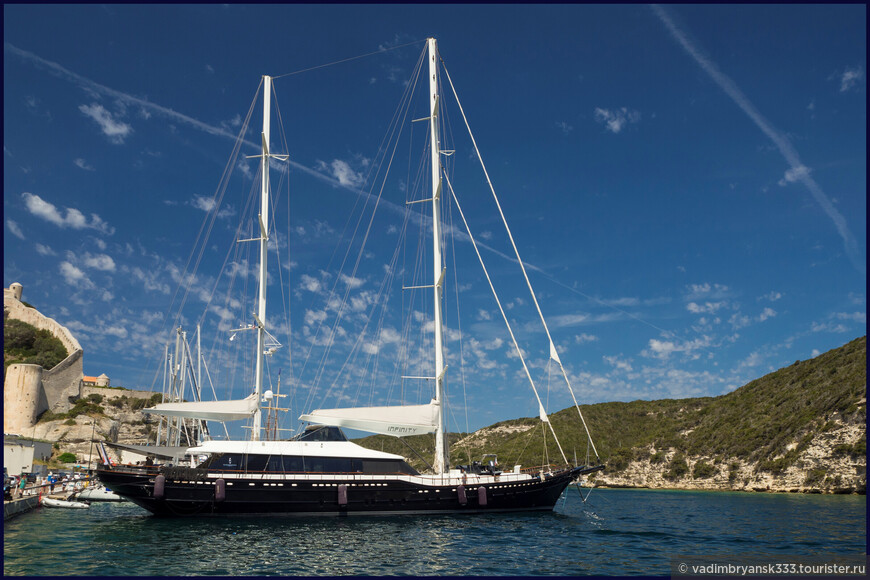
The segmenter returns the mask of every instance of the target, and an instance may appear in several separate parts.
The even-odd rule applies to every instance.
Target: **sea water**
[[[508,514],[328,518],[256,517],[174,519],[156,518],[132,504],[93,503],[88,511],[41,508],[4,523],[4,575],[308,575],[419,575],[670,575],[671,558],[680,555],[740,555],[809,556],[866,554],[866,496],[628,490],[594,490],[584,504],[575,488],[568,489],[553,512]]]

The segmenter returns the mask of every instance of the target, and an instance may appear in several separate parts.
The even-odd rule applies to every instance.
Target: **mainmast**
[[[260,239],[259,290],[257,320],[257,341],[255,381],[255,391],[257,403],[257,408],[253,417],[251,439],[255,441],[260,440],[261,420],[260,401],[262,394],[264,358],[266,331],[265,327],[266,317],[267,260],[269,216],[269,159],[271,76],[264,76],[263,123],[262,140],[261,175],[261,200],[259,218]]]
[[[435,433],[435,451],[434,470],[438,475],[449,471],[449,451],[445,434],[446,401],[444,396],[446,373],[443,350],[442,307],[442,288],[446,269],[442,266],[441,243],[441,225],[440,212],[441,190],[440,143],[438,131],[438,117],[439,101],[437,77],[437,47],[435,38],[428,38],[430,101],[430,141],[431,157],[433,240],[434,307],[433,312],[435,333],[434,337],[435,377],[436,386],[435,399],[437,410],[437,427]]]

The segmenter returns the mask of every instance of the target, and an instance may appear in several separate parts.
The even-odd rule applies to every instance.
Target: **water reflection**
[[[668,574],[671,554],[735,554],[756,552],[799,554],[864,553],[866,542],[865,497],[797,496],[622,490],[597,490],[585,504],[573,493],[551,513],[495,514],[433,517],[411,516],[331,518],[243,518],[159,519],[130,504],[95,504],[87,511],[41,509],[11,521],[4,526],[4,572],[8,575],[66,574],[71,575],[309,575],[489,575]]]

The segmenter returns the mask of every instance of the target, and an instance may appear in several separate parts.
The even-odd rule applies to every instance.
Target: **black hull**
[[[274,475],[241,477],[223,480],[216,474],[206,474],[199,470],[191,470],[187,476],[164,476],[162,494],[158,484],[155,498],[155,482],[159,474],[156,470],[116,467],[100,467],[98,477],[109,489],[158,516],[182,517],[187,516],[327,516],[476,513],[552,510],[565,488],[585,470],[576,468],[522,481],[490,478],[485,482],[469,482],[465,485],[420,483],[407,478],[349,475],[346,479],[339,476],[326,477],[286,478]]]

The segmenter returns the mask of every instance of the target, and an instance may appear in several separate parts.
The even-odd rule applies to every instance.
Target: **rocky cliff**
[[[58,453],[69,452],[74,453],[80,462],[86,462],[90,453],[97,454],[91,443],[92,435],[95,440],[137,445],[155,441],[157,419],[143,413],[141,409],[158,401],[159,393],[121,389],[92,387],[87,389],[87,395],[67,413],[45,415],[29,432],[20,435],[56,442]]]
[[[866,493],[866,454],[864,447],[866,430],[864,425],[853,422],[834,421],[834,426],[827,431],[816,433],[791,464],[775,471],[765,467],[763,462],[747,461],[745,457],[715,457],[708,455],[687,455],[674,449],[658,450],[653,446],[639,451],[643,458],[630,460],[625,466],[615,466],[593,476],[588,483],[600,486],[663,489],[793,492],[816,493]],[[796,440],[789,446],[794,450],[800,443]]]

